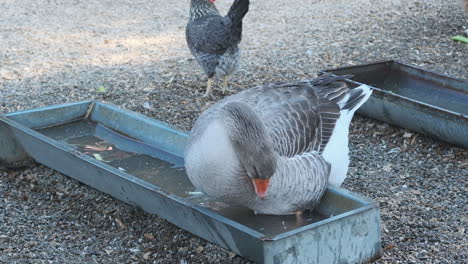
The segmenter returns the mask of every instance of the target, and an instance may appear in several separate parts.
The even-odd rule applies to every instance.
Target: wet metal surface
[[[194,203],[212,210],[232,220],[242,224],[266,235],[276,235],[322,220],[328,217],[317,212],[306,212],[300,220],[293,216],[269,216],[265,215],[257,216],[250,210],[246,208],[232,206],[209,198],[196,191],[186,175],[183,166],[183,161],[180,157],[170,154],[152,146],[120,134],[106,127],[88,120],[80,120],[55,126],[39,129],[37,131],[55,140],[70,144],[75,150],[94,158],[122,171],[130,174],[159,187],[168,192],[184,198]]]
[[[4,148],[0,145],[0,160],[5,164],[16,162],[22,157],[31,157],[37,161],[121,200],[140,207],[147,212],[155,214],[197,235],[259,263],[358,263],[378,257],[380,253],[380,219],[378,205],[373,201],[339,188],[329,188],[315,212],[306,212],[300,220],[294,216],[257,216],[249,209],[231,206],[204,196],[195,190],[184,172],[182,153],[187,134],[172,129],[164,123],[103,103],[84,102],[84,103],[50,107],[0,116],[0,137],[9,139],[0,142],[2,144],[10,144],[10,148]],[[46,112],[50,115],[57,115],[57,125],[53,125],[53,116],[48,116],[45,126],[36,121],[30,122],[29,115],[41,116],[40,112]],[[12,161],[11,144],[7,142],[15,142],[16,150],[26,155],[16,155]],[[65,117],[59,115],[64,112],[73,112]],[[132,131],[131,127],[140,129]]]
[[[371,98],[359,109],[358,113],[386,122],[403,127],[461,146],[468,147],[468,80],[456,79],[395,61],[387,61],[365,65],[326,70],[325,71],[338,75],[353,74],[353,78],[349,82],[355,85],[366,84],[374,88]]]

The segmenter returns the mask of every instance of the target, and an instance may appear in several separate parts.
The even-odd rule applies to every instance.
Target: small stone
[[[143,103],[143,108],[148,109],[153,109],[152,105],[148,102],[147,101]]]
[[[178,249],[177,252],[177,253],[182,254],[187,252],[188,250],[188,248],[186,247],[182,247]]]
[[[397,147],[398,148],[392,148],[390,151],[386,152],[390,154],[393,153],[397,153],[401,152],[401,148]]]
[[[140,252],[140,249],[136,248],[130,248],[129,251],[133,253],[137,253]]]
[[[387,172],[391,171],[391,165],[389,164],[387,164],[383,166],[383,170]]]

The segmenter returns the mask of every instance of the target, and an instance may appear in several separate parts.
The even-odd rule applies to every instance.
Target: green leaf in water
[[[94,158],[100,161],[104,161],[101,155],[99,154],[93,154]]]

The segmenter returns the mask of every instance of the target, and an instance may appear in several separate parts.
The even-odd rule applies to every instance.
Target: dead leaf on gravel
[[[147,252],[143,255],[143,257],[146,261],[147,260],[149,259],[152,252],[151,251],[149,251]]]
[[[49,240],[53,240],[58,236],[57,233],[52,234],[49,238]]]
[[[461,216],[461,221],[464,223],[468,223],[468,215],[466,214],[465,214]]]
[[[145,233],[144,236],[146,238],[149,240],[154,240],[155,238],[153,234],[149,233]]]
[[[28,181],[33,182],[37,182],[37,175],[35,173],[31,173],[27,175],[26,174],[25,179]]]
[[[5,70],[1,70],[0,73],[0,77],[1,77],[6,80],[12,80],[17,78],[17,75],[14,73],[10,71]]]
[[[404,138],[408,138],[412,137],[413,134],[408,132],[404,132],[403,136]]]
[[[468,167],[468,159],[467,159],[465,160],[464,160],[460,162],[463,168],[464,167]]]
[[[384,248],[385,251],[392,249],[395,247],[394,245],[390,243],[391,244],[387,244]]]
[[[121,229],[125,229],[127,228],[126,226],[120,219],[116,218],[115,217],[115,221]]]
[[[200,254],[202,251],[203,253],[204,247],[200,246],[196,248],[195,251],[197,254]]]
[[[11,171],[7,173],[7,178],[8,180],[12,180],[16,178],[16,176],[20,173],[17,171]]]
[[[20,200],[27,201],[29,200],[29,196],[27,194],[23,193],[20,198],[22,199]]]

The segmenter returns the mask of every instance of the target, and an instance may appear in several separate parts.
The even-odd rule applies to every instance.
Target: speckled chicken
[[[249,0],[235,0],[226,16],[221,16],[214,4],[215,0],[191,0],[190,15],[189,22],[186,28],[186,40],[191,52],[208,77],[206,92],[204,96],[208,96],[211,92],[213,79],[214,77],[223,78],[223,92],[227,91],[227,77],[236,71],[239,65],[240,55],[239,44],[241,40],[242,30],[242,20],[248,11],[249,5]]]

